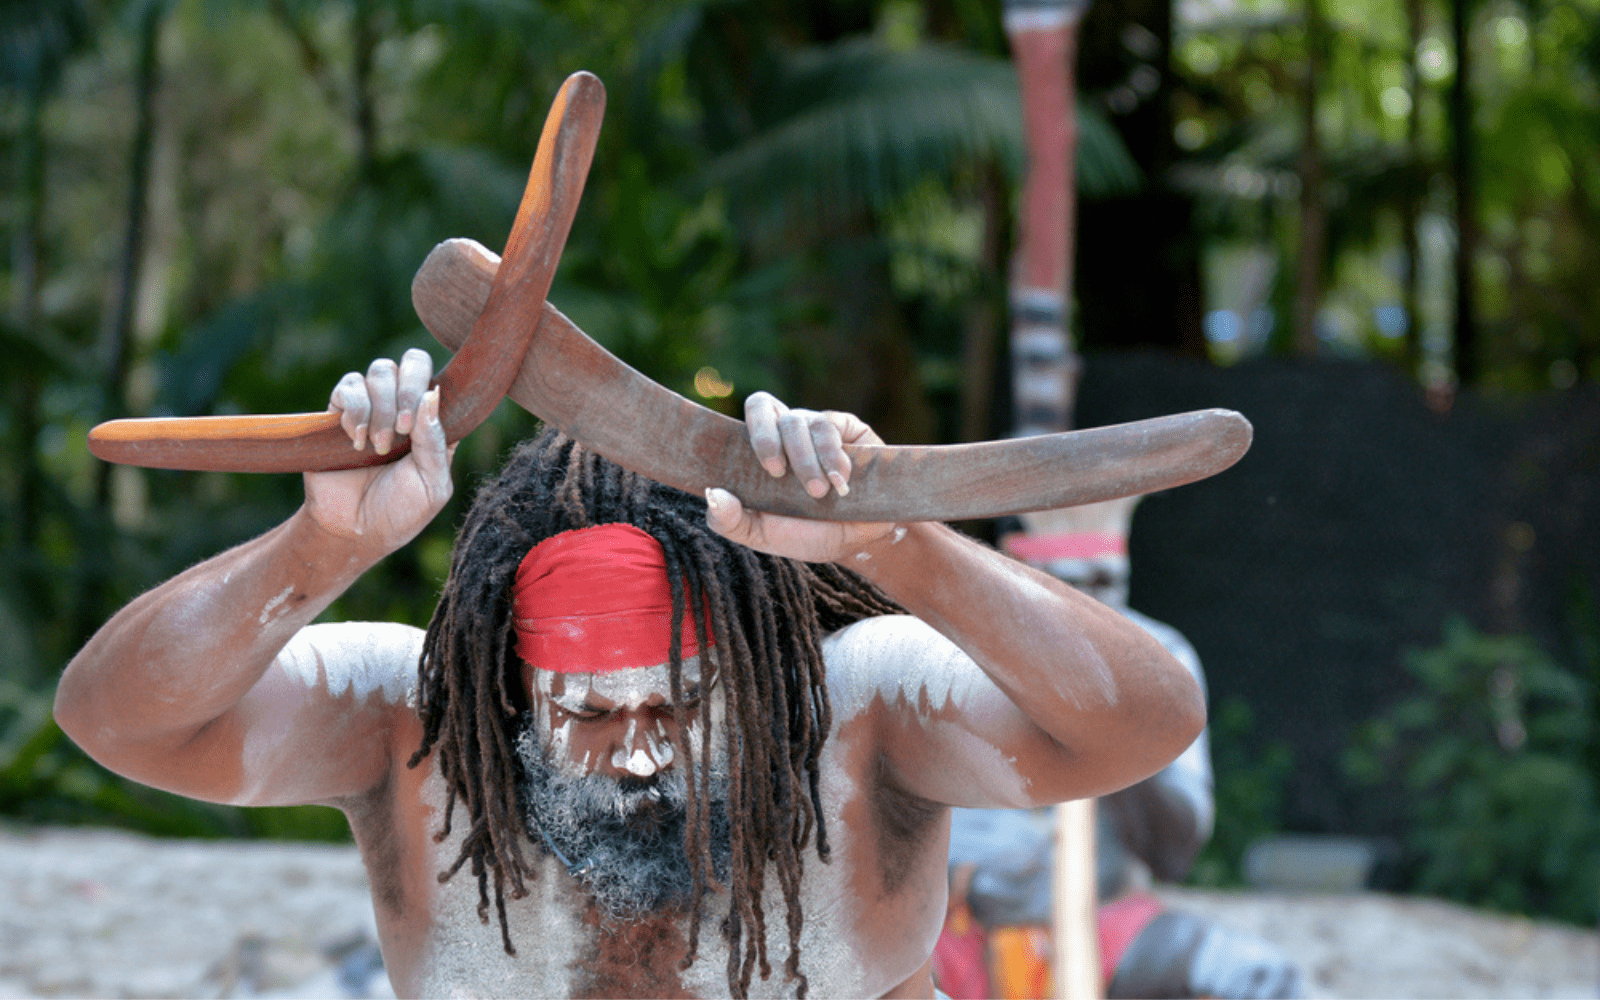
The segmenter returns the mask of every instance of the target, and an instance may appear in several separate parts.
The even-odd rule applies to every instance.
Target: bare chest
[[[728,908],[726,894],[708,896],[695,961],[685,969],[690,930],[687,914],[669,912],[638,923],[610,925],[597,917],[584,891],[560,865],[525,843],[526,857],[542,857],[526,897],[504,901],[515,955],[504,951],[491,888],[487,922],[480,919],[478,881],[467,866],[442,884],[436,877],[458,857],[461,830],[434,844],[444,798],[442,782],[430,772],[397,802],[396,825],[413,828],[390,839],[416,845],[412,850],[376,850],[360,837],[372,881],[386,963],[400,996],[727,996],[728,950],[720,931]],[[803,921],[798,962],[812,996],[879,996],[916,974],[930,955],[944,916],[948,821],[941,818],[911,844],[898,829],[882,830],[885,805],[870,792],[870,769],[852,758],[850,740],[831,739],[821,762],[823,801],[833,848],[829,864],[808,852],[798,894]],[[773,873],[762,894],[769,979],[753,975],[750,996],[794,996],[797,984],[783,973],[789,953],[788,909]],[[398,886],[379,869],[399,870]],[[457,826],[466,819],[458,807]]]

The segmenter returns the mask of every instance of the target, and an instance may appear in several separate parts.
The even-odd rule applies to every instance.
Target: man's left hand
[[[745,418],[751,446],[763,466],[775,479],[791,473],[800,479],[809,495],[820,500],[832,489],[840,496],[848,495],[851,466],[845,445],[882,445],[882,439],[865,423],[851,413],[790,408],[767,392],[756,392],[745,401]],[[723,489],[708,489],[708,525],[731,540],[766,553],[812,562],[842,561],[894,530],[894,523],[817,521],[745,510],[737,497]]]

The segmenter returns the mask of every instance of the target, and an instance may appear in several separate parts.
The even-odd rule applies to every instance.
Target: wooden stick
[[[1096,846],[1095,840],[1096,804],[1095,799],[1081,799],[1058,804],[1054,809],[1055,831],[1055,857],[1053,894],[1052,974],[1054,996],[1068,1000],[1103,997],[1098,936]]]

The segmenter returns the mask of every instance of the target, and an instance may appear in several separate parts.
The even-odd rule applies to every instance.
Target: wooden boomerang
[[[582,71],[569,76],[556,96],[543,129],[525,190],[506,247],[505,263],[484,289],[471,323],[461,331],[460,349],[433,382],[440,388],[440,419],[448,442],[457,441],[483,422],[504,396],[533,337],[592,162],[605,105],[605,90],[597,76]],[[394,461],[409,451],[410,440],[400,436],[387,454],[355,449],[336,412],[271,415],[118,420],[103,423],[89,432],[90,452],[107,461],[157,468],[254,472],[326,471],[376,465]]]
[[[712,486],[727,488],[752,509],[814,519],[862,521],[960,520],[1067,507],[1178,486],[1218,473],[1235,463],[1249,447],[1253,428],[1243,416],[1230,410],[1210,409],[1088,430],[962,445],[915,447],[846,447],[852,466],[849,495],[812,499],[793,475],[775,479],[762,468],[749,445],[744,423],[715,413],[655,383],[609,353],[547,302],[508,395],[531,412],[616,463],[657,481],[697,494]],[[458,239],[439,244],[424,262],[413,281],[413,303],[424,324],[448,348],[462,343],[488,297],[499,265],[492,252],[472,241]]]

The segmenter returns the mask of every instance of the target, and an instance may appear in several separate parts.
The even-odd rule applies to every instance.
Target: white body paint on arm
[[[258,619],[260,624],[265,624],[273,617],[273,613],[294,593],[294,585],[287,586],[279,593],[265,604]]]
[[[913,706],[923,718],[952,704],[963,711],[985,685],[999,696],[998,689],[959,647],[916,617],[901,615],[864,619],[825,638],[823,651],[830,670],[830,694],[836,716],[851,718],[866,710],[873,700],[881,696],[888,704],[902,703]],[[847,674],[834,682],[835,663]]]

